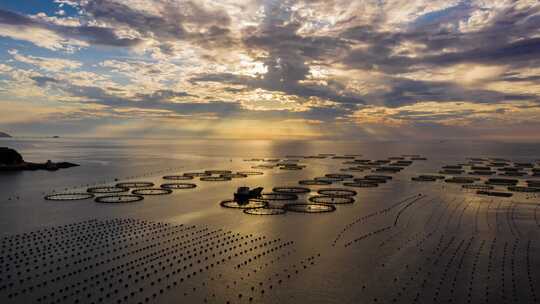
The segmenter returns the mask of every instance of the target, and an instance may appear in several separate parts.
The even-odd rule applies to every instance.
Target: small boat
[[[234,200],[238,202],[246,202],[250,199],[258,198],[262,196],[261,195],[263,189],[262,187],[258,187],[253,189],[251,189],[248,187],[239,187],[234,195]]]

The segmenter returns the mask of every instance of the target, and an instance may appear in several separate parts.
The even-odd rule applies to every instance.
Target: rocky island
[[[53,162],[49,160],[44,163],[40,163],[26,162],[23,158],[20,153],[13,149],[6,147],[0,147],[0,172],[5,171],[12,171],[35,170],[44,170],[55,171],[59,169],[69,168],[71,167],[78,166],[77,164],[66,162]]]

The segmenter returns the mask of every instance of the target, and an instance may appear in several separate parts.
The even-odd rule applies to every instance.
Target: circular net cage
[[[248,175],[237,173],[232,173],[230,174],[223,174],[219,176],[223,177],[238,178],[247,178],[248,176]]]
[[[298,196],[296,194],[288,193],[262,193],[261,195],[261,199],[267,201],[286,201],[297,200]]]
[[[92,187],[87,189],[88,194],[89,193],[98,194],[103,194],[120,193],[129,191],[129,188],[125,187],[111,186],[105,186],[101,187]]]
[[[171,189],[161,188],[143,188],[141,189],[137,189],[132,191],[132,194],[139,195],[165,195],[173,193]]]
[[[317,213],[332,212],[336,210],[336,206],[328,204],[306,203],[294,203],[292,204],[287,204],[283,207],[288,211],[294,212],[311,213]]]
[[[286,213],[286,209],[278,207],[265,207],[261,208],[252,208],[244,209],[243,212],[247,214],[254,215],[281,215]]]
[[[220,202],[221,206],[226,208],[245,209],[247,209],[264,208],[268,206],[268,202],[264,200],[258,199],[251,199],[244,202],[241,202],[233,200],[225,200]]]
[[[140,188],[153,187],[154,185],[154,183],[150,182],[142,182],[136,181],[138,182],[126,182],[118,183],[117,182],[116,187],[135,188]]]
[[[275,187],[271,190],[276,193],[294,194],[298,194],[309,193],[311,190],[309,188],[303,187]]]
[[[276,167],[273,165],[256,165],[258,166],[253,166],[250,168],[255,169],[272,169]]]
[[[94,194],[90,193],[59,193],[57,194],[51,194],[44,197],[45,200],[58,201],[67,201],[84,200],[89,199],[94,197]]]
[[[383,179],[378,180],[372,179],[361,178],[357,178],[353,180],[353,182],[358,183],[371,183],[373,184],[386,183],[386,180],[381,180]]]
[[[210,176],[210,174],[203,172],[187,172],[182,175],[194,178],[195,177],[206,177]]]
[[[362,172],[366,170],[368,168],[360,167],[349,167],[351,168],[347,168],[342,171],[346,171],[359,172]]]
[[[314,203],[325,204],[351,204],[355,202],[354,198],[349,196],[345,197],[334,197],[322,195],[317,195],[319,196],[314,196],[309,198],[309,201]]]
[[[363,188],[373,188],[378,187],[378,185],[377,183],[367,182],[345,182],[347,183],[343,183],[343,185],[348,187]]]
[[[540,188],[532,187],[515,186],[511,186],[507,188],[509,189],[507,190],[514,192],[535,193],[540,192]]]
[[[262,175],[265,173],[258,171],[240,171],[236,173],[246,175],[248,176],[257,175]]]
[[[215,182],[226,181],[230,181],[231,179],[231,177],[227,176],[209,176],[205,177],[201,177],[200,180],[203,181]]]
[[[102,203],[109,203],[113,204],[120,203],[131,203],[141,201],[145,198],[141,195],[130,195],[126,194],[124,195],[112,195],[102,196],[95,198],[95,202]]]
[[[163,179],[170,180],[191,180],[195,177],[192,176],[182,175],[170,175],[166,176],[163,176]]]
[[[453,177],[455,178],[450,178],[445,180],[446,183],[465,184],[471,184],[475,182],[475,180],[467,178],[459,177]]]
[[[282,170],[301,170],[305,167],[301,166],[280,166],[279,169]]]
[[[340,188],[328,188],[324,189],[321,189],[317,191],[318,194],[327,196],[338,197],[343,197],[354,196],[358,193],[357,192],[353,190]]]
[[[334,173],[330,174],[325,174],[325,177],[329,178],[333,178],[346,179],[353,178],[354,176],[350,174],[345,174]]]
[[[392,176],[382,175],[367,175],[363,178],[370,180],[381,181],[387,181],[392,179],[393,178]]]
[[[464,184],[466,185],[462,185],[462,188],[466,189],[477,190],[490,190],[494,189],[494,187],[489,185],[470,184],[469,184]]]
[[[228,170],[207,170],[204,172],[210,175],[225,175],[232,174],[232,171]]]
[[[342,178],[330,177],[316,177],[313,179],[317,180],[326,181],[330,182],[330,183],[343,181],[343,179]]]
[[[321,180],[300,180],[298,183],[301,185],[329,185],[333,182]]]
[[[166,189],[178,190],[185,189],[189,189],[196,188],[197,185],[192,183],[167,183],[163,184],[159,187]]]
[[[411,179],[412,181],[421,182],[433,182],[437,181],[437,179],[433,177],[419,176],[417,177],[412,177]]]

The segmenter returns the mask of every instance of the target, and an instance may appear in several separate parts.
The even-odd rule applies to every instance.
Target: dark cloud
[[[85,41],[91,44],[98,45],[117,46],[128,47],[138,45],[141,41],[140,39],[132,38],[122,38],[115,34],[113,30],[109,28],[90,26],[69,26],[50,23],[40,19],[35,19],[12,12],[0,9],[0,27],[2,24],[15,26],[39,29],[46,29],[66,38],[72,38]]]
[[[233,114],[240,110],[240,105],[235,102],[214,101],[206,103],[191,102],[187,100],[183,102],[171,102],[169,99],[173,97],[187,97],[192,95],[184,92],[166,91],[158,91],[147,94],[139,94],[133,98],[127,98],[113,95],[99,87],[89,86],[80,86],[67,84],[58,86],[62,90],[71,95],[85,99],[89,102],[114,107],[130,107],[143,109],[166,110],[180,114],[215,113],[224,116]]]
[[[174,51],[170,42],[175,41],[188,40],[203,45],[211,45],[215,47],[227,47],[233,44],[233,40],[230,36],[230,31],[227,27],[231,22],[230,18],[225,12],[216,10],[209,10],[192,1],[174,2],[170,1],[154,3],[158,14],[152,14],[115,1],[107,0],[91,0],[81,5],[82,9],[91,17],[115,26],[126,27],[138,33],[143,37],[156,39],[159,43],[161,51],[168,55]],[[195,30],[188,30],[186,25],[193,26]]]
[[[56,79],[51,77],[43,76],[32,76],[34,77],[29,77],[34,81],[35,81],[37,85],[42,87],[48,84],[49,83],[56,83],[59,81]]]
[[[423,81],[395,77],[387,80],[391,90],[384,92],[374,92],[364,97],[371,103],[383,104],[389,107],[399,107],[423,101],[448,102],[451,101],[466,101],[480,103],[499,103],[509,101],[514,101],[535,100],[540,102],[539,96],[528,94],[506,94],[496,91],[481,89],[473,89],[461,86],[452,82],[436,81]]]
[[[80,8],[84,12],[83,24],[79,26],[70,26],[56,24],[44,18],[33,18],[13,12],[0,9],[0,24],[12,25],[30,28],[38,28],[50,30],[63,37],[81,40],[93,45],[100,45],[120,47],[130,47],[137,46],[146,39],[155,39],[160,50],[165,54],[171,54],[175,51],[172,42],[186,40],[205,46],[220,47],[230,47],[235,43],[227,27],[230,23],[230,18],[225,12],[208,10],[201,7],[194,2],[158,2],[158,7],[159,14],[152,14],[135,9],[130,6],[112,0],[91,0],[80,3]],[[123,27],[136,33],[135,37],[120,37],[116,31]],[[109,25],[108,27],[88,25],[84,23],[89,17]],[[186,30],[186,24],[196,29],[191,31]]]
[[[432,67],[447,66],[462,63],[475,63],[500,65],[506,64],[516,68],[532,64],[539,67],[540,39],[533,36],[540,27],[540,6],[519,9],[515,6],[502,10],[481,30],[466,32],[448,29],[448,22],[456,23],[463,20],[455,16],[467,17],[472,7],[465,5],[459,5],[452,8],[452,18],[437,18],[432,22],[422,21],[416,22],[414,26],[402,31],[391,32],[381,31],[374,27],[368,25],[349,28],[342,33],[341,37],[366,44],[368,47],[352,49],[343,61],[346,65],[352,68],[379,70],[387,73],[406,72]],[[395,52],[396,47],[407,42],[423,46],[425,49],[418,49],[416,54]],[[450,52],[442,50],[455,50]]]
[[[330,81],[328,85],[311,84],[308,80],[311,62],[318,61],[322,64],[330,58],[335,58],[336,54],[343,52],[349,48],[349,43],[343,38],[326,36],[303,36],[298,33],[302,25],[302,19],[293,13],[290,6],[290,2],[279,2],[269,1],[265,6],[266,16],[259,28],[251,28],[244,32],[243,43],[248,50],[264,50],[268,54],[258,59],[264,62],[268,71],[259,77],[251,77],[239,76],[228,73],[200,75],[192,78],[191,82],[217,82],[235,85],[242,85],[252,88],[260,88],[271,91],[279,91],[288,94],[308,98],[313,96],[343,103],[359,104],[364,102],[358,95],[344,91],[340,84]]]

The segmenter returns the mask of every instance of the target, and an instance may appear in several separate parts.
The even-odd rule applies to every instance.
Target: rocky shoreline
[[[57,170],[78,166],[80,165],[68,162],[53,162],[49,160],[44,163],[38,163],[28,162],[24,161],[23,157],[15,150],[10,148],[4,147],[0,147],[0,172],[7,171],[17,171],[38,170],[42,170],[55,171]]]

